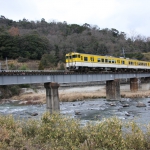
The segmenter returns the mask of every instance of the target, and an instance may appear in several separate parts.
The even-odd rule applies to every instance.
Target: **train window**
[[[111,60],[108,60],[109,63],[111,63]]]
[[[68,56],[66,56],[66,59],[68,59]]]
[[[121,61],[122,64],[124,64],[124,61]]]
[[[105,62],[108,62],[108,59],[105,59]]]
[[[88,58],[86,57],[84,57],[84,61],[88,61]]]
[[[76,58],[77,58],[77,55],[74,55],[71,57]]]
[[[130,62],[129,60],[129,65],[134,65],[134,62]]]
[[[104,62],[104,59],[102,59],[102,62]]]
[[[83,56],[81,56],[81,60],[83,60]]]
[[[115,60],[112,60],[112,63],[115,63]]]
[[[78,58],[80,58],[80,55],[78,55]]]
[[[94,57],[91,57],[90,60],[93,61],[94,61]]]
[[[117,63],[120,63],[120,60],[117,60]]]
[[[71,57],[73,56],[69,56],[69,59],[73,58]]]
[[[100,62],[101,61],[99,57],[97,61],[98,62]]]

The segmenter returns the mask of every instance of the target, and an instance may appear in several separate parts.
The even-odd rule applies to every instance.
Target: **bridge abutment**
[[[130,88],[131,92],[137,92],[138,90],[138,78],[130,78]]]
[[[44,83],[44,87],[46,88],[46,106],[47,104],[46,108],[47,106],[47,111],[49,111],[51,113],[58,112],[60,111],[59,96],[58,91],[59,85],[58,83],[54,83],[50,82],[52,83],[48,82],[50,83]]]
[[[106,99],[109,100],[121,100],[120,91],[120,80],[118,79],[114,79],[116,80],[110,80],[106,81]]]

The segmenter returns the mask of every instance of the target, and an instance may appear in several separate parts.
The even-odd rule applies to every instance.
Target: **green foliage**
[[[145,150],[150,149],[150,125],[147,126],[147,130],[143,132],[138,125],[134,122],[126,122],[128,123],[123,122],[117,118],[109,118],[95,124],[88,123],[87,125],[81,127],[79,120],[72,119],[55,113],[54,114],[44,113],[40,120],[36,120],[30,119],[21,121],[17,121],[11,116],[0,116],[0,132],[1,130],[0,139],[0,149],[31,149],[35,150],[38,149],[50,149],[55,150],[53,149],[64,150],[99,150],[103,149],[110,150],[126,150],[130,149],[135,150]]]
[[[16,70],[17,67],[13,64],[15,63],[11,63],[10,65],[9,63],[9,70]]]
[[[146,53],[143,53],[143,54],[145,58],[145,59],[150,61],[150,52]]]
[[[45,67],[52,67],[56,66],[56,58],[55,54],[44,54],[41,59],[41,63],[45,69]]]
[[[19,57],[18,60],[18,62],[27,62],[28,60],[28,58]]]
[[[12,85],[12,87],[11,85],[9,89],[10,91],[12,96],[17,95],[21,94],[20,93],[20,89],[18,85]]]
[[[29,70],[27,66],[24,64],[18,68],[20,69],[18,70]]]
[[[127,55],[126,53],[126,58],[132,58],[133,59],[142,60],[144,56],[142,53],[128,53]]]
[[[84,53],[103,55],[122,56],[122,48],[124,48],[126,56],[127,57],[142,60],[150,60],[149,58],[143,56],[142,53],[146,53],[150,52],[150,41],[146,41],[144,37],[139,35],[137,36],[131,35],[132,38],[127,38],[125,32],[120,32],[116,29],[112,28],[113,29],[104,28],[106,29],[101,29],[97,26],[92,26],[87,23],[82,25],[74,24],[67,24],[67,21],[61,22],[56,22],[54,21],[50,22],[46,22],[44,18],[41,19],[41,21],[33,22],[35,21],[29,21],[25,18],[17,22],[6,18],[0,18],[0,58],[3,59],[15,59],[19,58],[18,61],[23,62],[28,59],[37,60],[42,60],[43,67],[55,67],[60,62],[64,62],[66,52],[67,53],[73,51]],[[50,61],[45,55],[51,55]],[[12,30],[9,30],[14,28],[15,26],[16,31]],[[12,34],[14,32],[18,33]]]
[[[48,46],[49,48],[48,41],[45,37],[40,36],[37,34],[28,34],[21,36],[12,36],[8,34],[0,34],[0,58],[1,56],[4,60],[7,56],[7,58],[12,58],[14,59],[19,57],[18,61],[22,62],[28,59],[41,59],[42,55],[48,51]]]
[[[0,97],[3,98],[7,98],[11,97],[15,95],[19,95],[20,93],[20,89],[19,85],[2,85],[4,86],[0,86],[1,92],[1,96]]]
[[[21,87],[19,88],[30,88],[30,84],[21,84],[17,86]]]
[[[42,62],[40,62],[38,68],[38,70],[44,70],[44,66],[43,66]]]

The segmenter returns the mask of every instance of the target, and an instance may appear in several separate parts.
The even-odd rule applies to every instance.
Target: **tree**
[[[44,70],[44,66],[43,66],[42,62],[40,62],[38,68],[38,70]]]
[[[19,29],[15,27],[11,27],[8,31],[10,35],[14,36],[18,36],[19,34]]]

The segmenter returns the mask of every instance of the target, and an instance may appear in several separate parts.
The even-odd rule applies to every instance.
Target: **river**
[[[111,117],[115,116],[122,120],[132,121],[132,120],[138,123],[143,124],[148,124],[150,121],[150,98],[135,98],[137,99],[122,98],[121,101],[107,101],[107,100],[103,98],[100,98],[96,99],[85,99],[84,101],[66,102],[60,102],[60,113],[64,115],[68,115],[73,118],[79,118],[83,124],[89,121],[93,121],[102,120],[102,119]],[[40,105],[24,105],[20,106],[18,101],[13,100],[7,102],[0,105],[0,114],[3,115],[12,115],[16,118],[23,119],[34,118],[39,119],[46,110],[46,104]],[[137,103],[141,102],[147,106],[145,107],[137,107]]]

